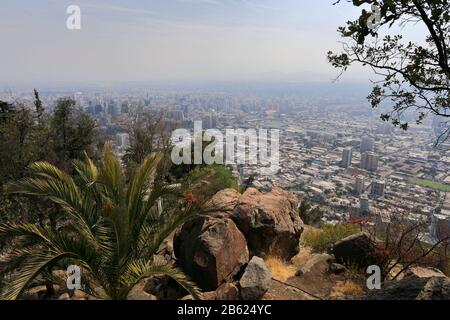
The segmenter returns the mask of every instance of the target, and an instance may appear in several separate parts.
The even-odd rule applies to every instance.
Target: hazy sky
[[[332,6],[333,0],[122,0],[0,0],[0,36],[2,48],[0,52],[0,83],[28,81],[115,81],[169,79],[246,79],[279,78],[321,80],[331,79],[337,73],[326,62],[326,51],[340,47],[336,28],[349,19],[357,17],[360,10],[347,5]],[[66,7],[71,4],[80,5],[82,12],[82,31],[69,31],[66,27]],[[355,72],[346,76],[348,80],[358,76]]]

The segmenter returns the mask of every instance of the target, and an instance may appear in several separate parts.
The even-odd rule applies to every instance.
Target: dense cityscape
[[[376,112],[370,112],[362,98],[316,98],[297,96],[260,96],[252,94],[211,93],[177,94],[164,93],[158,94],[144,93],[132,95],[76,92],[68,95],[73,97],[79,108],[96,119],[99,131],[111,140],[116,146],[118,154],[123,154],[130,145],[131,127],[137,116],[149,111],[163,115],[162,120],[169,133],[177,128],[193,129],[195,121],[202,121],[203,129],[215,128],[221,130],[240,128],[244,130],[263,128],[280,130],[280,167],[278,171],[269,175],[262,175],[258,164],[247,163],[234,166],[234,174],[242,184],[250,178],[253,186],[262,191],[269,191],[276,187],[291,191],[301,199],[305,197],[324,210],[323,220],[329,223],[348,221],[356,217],[364,217],[381,232],[390,224],[391,219],[401,216],[416,221],[428,221],[430,230],[424,236],[424,241],[433,243],[443,236],[439,233],[450,228],[450,142],[435,145],[436,135],[431,121],[412,127],[406,132],[382,121]],[[32,105],[32,95],[23,94],[17,99],[26,105]],[[53,105],[59,96],[50,94],[43,99],[46,104]]]

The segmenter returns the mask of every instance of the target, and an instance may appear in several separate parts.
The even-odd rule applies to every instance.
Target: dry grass
[[[299,254],[298,254],[292,258],[292,264],[298,268],[302,267],[312,256],[312,252],[311,248],[307,247],[301,247]]]
[[[290,278],[295,276],[295,274],[297,270],[294,266],[288,263],[277,257],[270,257],[265,260],[266,264],[271,271],[272,273],[272,277],[276,279],[281,281],[285,281]]]
[[[357,297],[364,295],[365,293],[364,289],[361,286],[350,280],[345,280],[347,281],[339,281],[335,287],[334,286],[331,295],[331,297],[337,298],[350,296]]]
[[[311,247],[314,253],[319,253],[326,252],[327,248],[338,241],[347,237],[354,234],[358,233],[360,229],[358,225],[349,223],[341,223],[334,225],[323,225],[320,229],[312,228],[305,229],[302,235],[301,240],[301,245]]]

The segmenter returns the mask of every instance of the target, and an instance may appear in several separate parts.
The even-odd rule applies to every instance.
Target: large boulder
[[[335,256],[337,262],[341,264],[356,266],[365,268],[371,265],[377,265],[379,259],[376,248],[376,243],[367,233],[359,233],[343,239],[337,242],[330,248],[329,252]]]
[[[389,281],[384,283],[381,290],[374,290],[370,292],[367,297],[368,300],[414,300],[419,294],[428,281],[428,279],[424,278],[408,277],[398,281]]]
[[[177,300],[183,297],[188,293],[180,284],[170,277],[166,276],[156,276],[147,280],[145,283],[144,291],[154,296],[159,300]]]
[[[420,278],[445,277],[447,276],[443,273],[443,272],[438,269],[434,268],[429,268],[417,266],[413,266],[415,267],[411,267],[405,272],[405,276],[412,276]]]
[[[148,301],[153,300],[157,300],[157,297],[145,291],[146,282],[145,280],[140,282],[131,289],[127,296],[127,300]]]
[[[440,277],[431,277],[422,290],[416,298],[416,300],[450,300],[450,278],[440,276]]]
[[[158,256],[166,260],[167,262],[172,263],[174,262],[176,258],[175,258],[173,246],[173,239],[175,232],[173,232],[169,237],[164,240],[158,249],[156,253]]]
[[[450,279],[446,277],[442,277],[422,278],[414,276],[410,276],[398,281],[389,281],[383,284],[382,290],[375,290],[369,293],[366,299],[373,300],[450,300]]]
[[[264,257],[271,253],[284,259],[289,260],[299,252],[299,240],[303,230],[303,223],[300,218],[298,212],[298,201],[294,195],[280,189],[274,189],[271,193],[262,194],[257,189],[250,188],[240,197],[237,205],[232,213],[231,217],[246,238],[251,255],[255,255]]]
[[[328,254],[322,253],[324,254],[314,254],[302,267],[297,270],[296,275],[297,276],[302,276],[312,271],[316,272],[325,273],[329,270],[330,264],[334,262],[335,258],[332,256]]]
[[[222,284],[233,280],[233,279],[247,263],[249,259],[249,254],[245,238],[232,220],[228,218],[200,215],[185,223],[177,232],[174,238],[174,251],[178,262],[182,268],[196,283],[199,287],[205,291],[214,291]]]
[[[255,256],[251,260],[246,268],[244,273],[239,283],[241,289],[241,293],[242,299],[247,300],[257,300],[261,299],[270,287],[272,276],[271,272],[266,265],[263,259]]]
[[[227,216],[231,215],[231,214],[237,205],[241,196],[241,194],[234,189],[225,189],[220,191],[211,198],[207,205],[211,208],[216,211],[209,214],[210,215]]]

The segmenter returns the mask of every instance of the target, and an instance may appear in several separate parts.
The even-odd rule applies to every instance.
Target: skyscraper
[[[126,101],[124,101],[121,106],[121,113],[128,113],[129,111],[129,103]]]
[[[360,149],[361,153],[367,152],[371,152],[374,151],[374,139],[371,138],[366,136],[362,138],[361,143]]]
[[[378,169],[378,163],[379,159],[377,155],[376,155],[372,152],[366,152],[361,155],[361,169],[364,169],[371,172],[376,172]]]
[[[383,197],[385,192],[385,185],[386,185],[385,181],[381,180],[374,180],[371,185],[371,195],[377,197]]]
[[[217,118],[215,114],[214,113],[210,113],[205,116],[204,116],[202,120],[204,129],[215,129],[217,126]]]
[[[360,210],[359,210],[361,215],[368,215],[370,212],[370,208],[369,199],[367,195],[368,194],[362,194],[360,198]]]
[[[348,147],[350,148],[346,148],[343,150],[341,166],[344,168],[347,168],[351,166],[352,162],[353,152],[352,148]]]
[[[365,191],[365,177],[360,175],[356,177],[355,186],[355,192],[359,195],[364,193]]]
[[[130,147],[130,141],[129,134],[127,133],[120,133],[116,135],[116,146],[124,150]]]
[[[120,111],[118,104],[115,101],[111,100],[108,104],[107,108],[108,114],[112,116],[116,116],[119,115]]]

